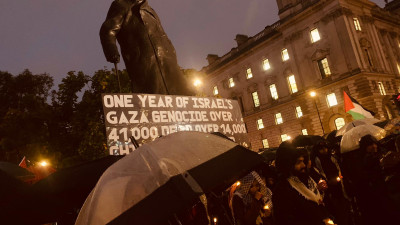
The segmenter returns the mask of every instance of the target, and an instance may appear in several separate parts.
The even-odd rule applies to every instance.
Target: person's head
[[[255,179],[255,181],[254,179],[250,187],[249,192],[252,196],[253,195],[257,192],[259,191],[261,186],[259,182]]]
[[[327,143],[324,141],[322,141],[318,143],[313,146],[313,150],[314,154],[316,154],[318,156],[327,156],[329,154],[328,147]]]
[[[302,156],[301,156],[297,158],[292,171],[297,174],[304,173],[308,170],[307,169],[308,162],[305,162],[305,158]]]
[[[370,135],[366,135],[362,137],[359,142],[361,151],[365,153],[376,153],[378,150],[378,143],[376,139],[372,136]]]
[[[303,177],[308,176],[308,172],[311,165],[308,155],[307,151],[305,150],[297,150],[296,159],[291,171],[291,174],[296,176],[299,177]]]
[[[276,169],[286,177],[292,175],[307,174],[308,170],[309,157],[308,156],[307,150],[303,149],[296,149],[292,144],[287,142],[283,142],[279,147],[277,151],[276,162]]]

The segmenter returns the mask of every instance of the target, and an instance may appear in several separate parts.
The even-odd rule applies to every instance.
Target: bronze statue
[[[149,6],[147,0],[114,0],[108,12],[107,17],[100,30],[100,37],[104,53],[108,62],[114,63],[118,63],[120,58],[116,42],[117,39],[121,49],[121,53],[125,63],[127,71],[131,79],[132,89],[134,93],[164,94],[185,95],[189,95],[192,93],[189,89],[182,72],[178,64],[174,47],[164,31],[162,27],[158,16],[154,10]]]

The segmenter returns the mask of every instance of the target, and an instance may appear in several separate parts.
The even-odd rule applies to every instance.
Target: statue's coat
[[[166,94],[190,94],[181,70],[177,63],[175,50],[171,42],[162,28],[159,18],[155,11],[148,5],[147,0],[114,0],[108,12],[107,17],[100,30],[100,38],[107,61],[113,62],[113,57],[119,57],[116,39],[121,47],[121,53],[125,63],[127,71],[130,77],[134,94],[135,93]]]

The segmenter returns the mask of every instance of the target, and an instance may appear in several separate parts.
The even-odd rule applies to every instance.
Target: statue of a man
[[[182,72],[178,64],[174,47],[164,31],[157,14],[148,4],[148,0],[114,0],[110,7],[107,17],[100,30],[100,37],[104,53],[108,62],[115,63],[119,62],[120,57],[116,43],[116,39],[121,47],[121,51],[127,70],[131,80],[133,93],[165,94],[184,95],[189,95],[192,93],[189,89]]]

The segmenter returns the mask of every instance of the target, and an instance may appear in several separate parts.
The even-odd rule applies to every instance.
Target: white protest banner
[[[165,136],[172,133],[182,131],[196,131],[210,133],[215,132],[219,132],[225,135],[237,143],[247,146],[247,133],[237,101],[233,100],[218,98],[199,97],[146,94],[103,94],[102,98],[106,129],[107,141],[111,155],[119,155],[128,154],[134,150],[135,148],[130,139],[132,137],[138,142],[139,146],[145,143],[150,142],[161,136]]]

